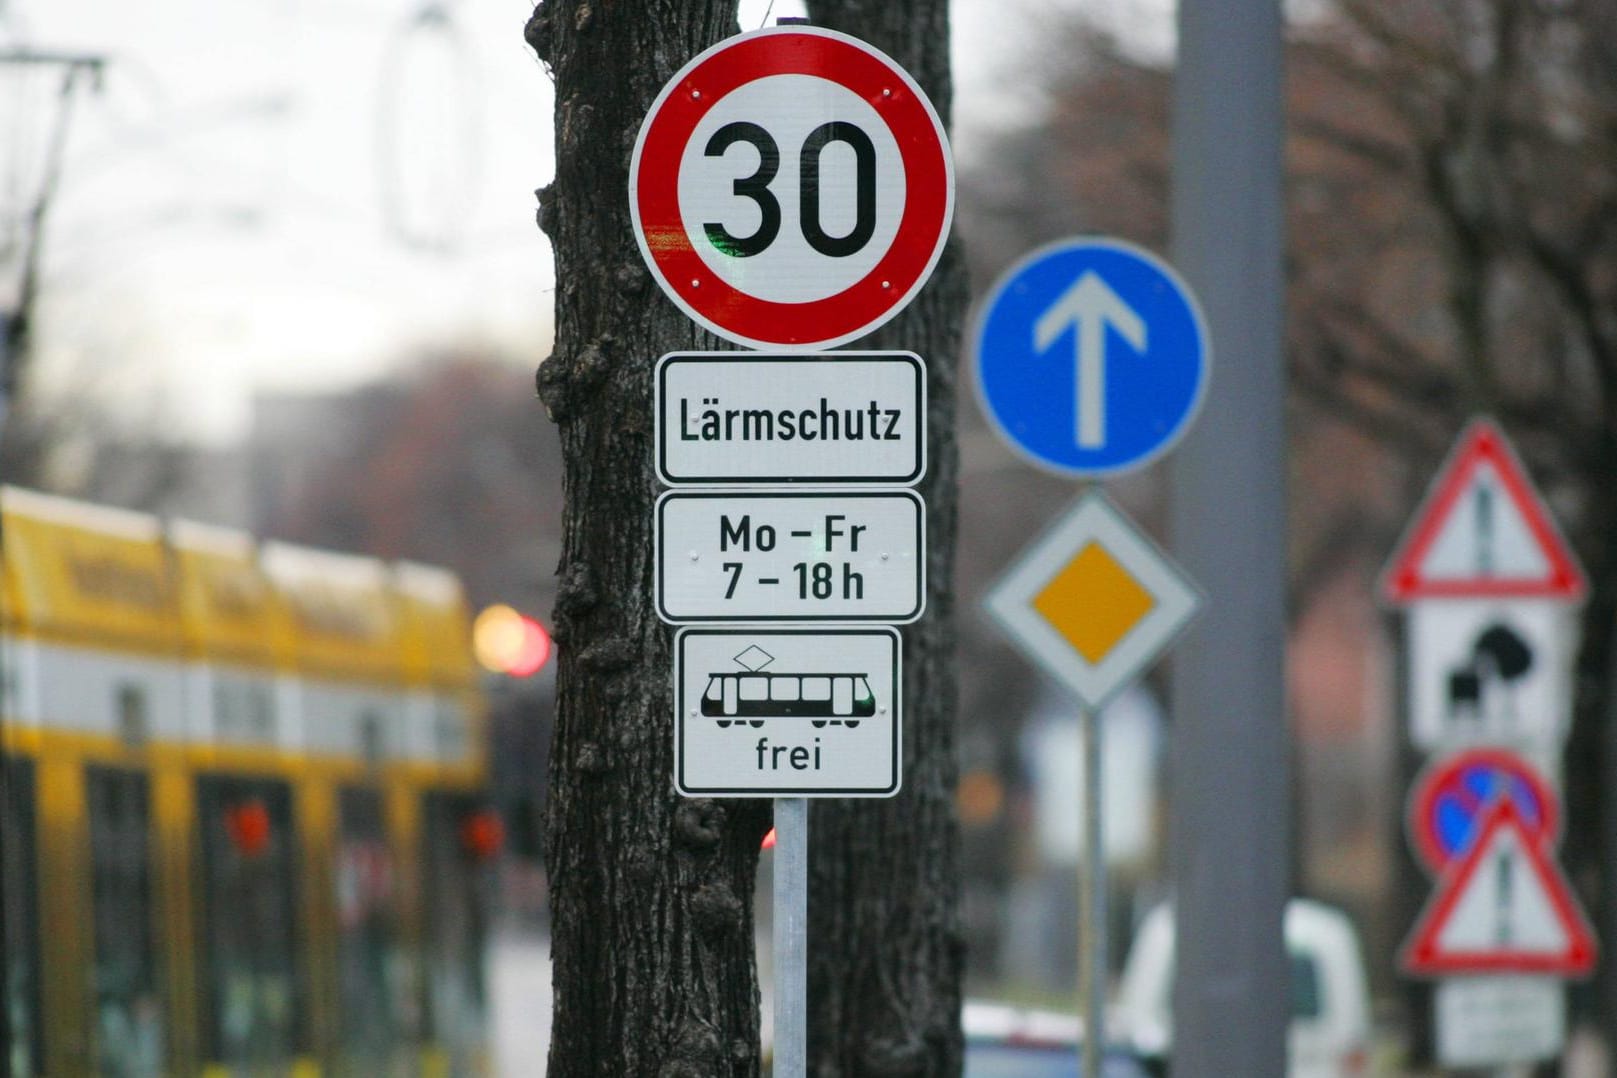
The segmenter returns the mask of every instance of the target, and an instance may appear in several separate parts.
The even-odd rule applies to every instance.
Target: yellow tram
[[[459,581],[445,570],[255,540],[240,532],[112,510],[14,488],[0,488],[0,728],[5,756],[3,816],[4,1019],[13,1075],[295,1075],[454,1075],[486,1073],[483,950],[499,824],[484,802],[484,720]]]

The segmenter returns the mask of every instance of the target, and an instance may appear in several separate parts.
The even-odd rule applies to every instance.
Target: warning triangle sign
[[[1535,973],[1579,978],[1593,972],[1597,948],[1590,925],[1544,840],[1533,836],[1512,799],[1500,798],[1488,812],[1482,831],[1469,853],[1444,875],[1400,955],[1402,968],[1411,975],[1426,976],[1492,972]]]
[[[1587,589],[1584,573],[1502,430],[1489,419],[1479,418],[1468,424],[1424,498],[1381,580],[1384,599],[1395,605],[1428,598],[1481,597],[1552,598],[1581,601]]]

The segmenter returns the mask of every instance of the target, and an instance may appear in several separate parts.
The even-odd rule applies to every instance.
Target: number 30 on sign
[[[790,26],[739,34],[698,55],[663,88],[642,125],[631,162],[630,206],[640,250],[661,287],[689,317],[719,335],[751,347],[823,348],[855,339],[895,316],[917,293],[940,256],[953,208],[953,174],[947,142],[936,112],[913,79],[884,54],[849,36],[817,28]]]

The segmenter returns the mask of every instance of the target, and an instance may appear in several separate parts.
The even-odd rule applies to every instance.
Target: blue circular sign
[[[1467,749],[1437,762],[1423,772],[1410,793],[1407,820],[1411,842],[1420,860],[1436,874],[1467,854],[1496,803],[1500,798],[1513,801],[1522,825],[1532,837],[1553,843],[1558,840],[1561,826],[1560,801],[1548,781],[1522,756],[1502,748],[1483,747]]]
[[[1071,476],[1086,477],[1115,474],[1143,466],[1167,451],[1186,432],[1205,395],[1210,350],[1204,320],[1191,290],[1170,266],[1145,250],[1112,238],[1066,239],[1031,252],[1002,275],[983,302],[970,338],[980,400],[987,418],[1009,445],[1036,466]]]

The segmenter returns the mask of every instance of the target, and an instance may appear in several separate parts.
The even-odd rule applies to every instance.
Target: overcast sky
[[[108,61],[102,90],[77,97],[60,195],[52,210],[41,330],[42,372],[55,391],[131,399],[189,437],[219,443],[241,435],[254,387],[324,389],[376,376],[401,357],[447,342],[488,340],[532,365],[549,349],[551,255],[533,222],[533,189],[550,179],[551,82],[521,39],[527,0],[175,0],[0,0],[0,42],[105,55]],[[974,121],[1003,111],[1019,90],[1006,67],[1018,36],[999,0],[954,0],[957,119],[965,140]],[[4,69],[0,113],[0,209],[15,214],[55,109],[57,76]],[[769,0],[744,0],[741,25],[762,26]],[[769,18],[803,13],[801,0],[776,0]],[[15,263],[7,261],[0,301],[11,301]]]

